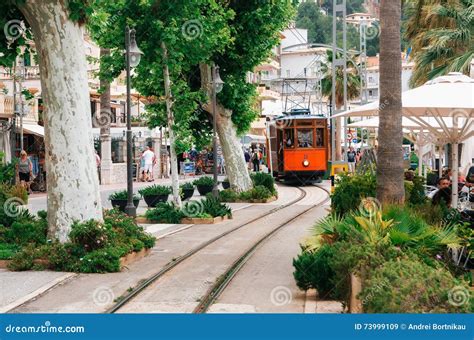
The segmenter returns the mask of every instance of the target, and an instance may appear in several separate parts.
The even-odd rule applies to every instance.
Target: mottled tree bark
[[[102,220],[102,211],[93,145],[90,104],[83,36],[80,26],[69,19],[68,7],[67,1],[51,0],[29,0],[19,6],[32,28],[39,59],[42,91],[42,96],[45,106],[44,118],[46,157],[48,214],[49,237],[54,237],[66,243],[72,222],[93,219]]]
[[[401,15],[401,1],[382,0],[380,12],[381,33],[380,40],[380,95],[379,128],[377,159],[377,198],[383,203],[403,203],[404,199],[402,144],[403,139],[402,122],[401,77],[402,68],[401,63],[400,33]]]
[[[217,103],[217,131],[225,162],[227,175],[232,189],[238,192],[242,192],[251,189],[253,185],[249,173],[240,141],[237,135],[237,130],[231,119],[232,111],[224,108],[221,104]],[[208,90],[210,94],[210,67],[207,65],[201,65],[201,83],[203,88]],[[208,102],[204,107],[204,109],[212,114],[212,103]]]
[[[100,168],[101,174],[101,184],[112,184],[112,169],[113,165],[111,157],[111,145],[110,126],[113,119],[111,109],[111,95],[110,82],[105,79],[100,79],[100,87],[101,91],[100,100],[100,110],[99,117],[96,117],[95,121],[99,123],[100,127],[101,155],[101,164]],[[100,48],[100,58],[107,57],[110,53],[110,49]]]
[[[164,64],[163,68],[164,72],[164,80],[166,100],[166,107],[169,133],[170,151],[171,171],[172,185],[173,197],[173,201],[176,206],[181,207],[182,204],[179,192],[179,177],[177,163],[177,156],[176,152],[174,130],[173,131],[174,123],[174,115],[172,109],[172,96],[170,88],[171,87],[170,82],[169,69],[167,63],[168,57],[166,45],[163,41],[161,45],[163,52],[163,56]]]

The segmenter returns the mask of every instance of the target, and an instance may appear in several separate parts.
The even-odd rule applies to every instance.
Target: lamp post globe
[[[219,66],[215,66],[215,76],[213,80],[213,84],[215,84],[216,93],[220,93],[222,90],[224,85],[224,81],[221,78],[219,72]]]
[[[134,29],[130,30],[130,41],[129,52],[130,67],[135,67],[139,65],[143,53],[138,47],[136,41],[136,33]]]

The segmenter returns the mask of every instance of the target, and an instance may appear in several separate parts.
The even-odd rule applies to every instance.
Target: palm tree
[[[356,98],[360,95],[360,79],[357,66],[354,60],[348,57],[347,62],[347,99],[350,100]],[[323,75],[322,82],[322,95],[328,97],[332,102],[332,66],[333,56],[331,50],[327,50],[326,62],[322,66],[322,71]],[[343,68],[339,66],[336,70],[336,97],[335,99],[336,109],[342,108],[344,101],[344,81]],[[336,159],[341,160],[341,149],[340,144],[341,138],[340,134],[341,128],[341,118],[337,118],[335,123],[336,133],[335,139],[336,141]],[[342,56],[338,55],[338,59]]]
[[[415,64],[414,72],[411,81],[411,86],[420,86],[430,79],[452,72],[461,72],[468,75],[471,60],[474,56],[474,2],[470,0],[411,0],[407,3],[406,12],[409,19],[406,23],[406,39],[411,40]]]
[[[392,203],[401,204],[404,200],[404,172],[403,168],[402,147],[403,138],[402,123],[401,80],[402,67],[401,63],[401,35],[400,31],[401,21],[401,1],[382,0],[380,10],[380,22],[381,26],[380,45],[380,88],[379,133],[378,139],[377,160],[377,198],[383,203]]]

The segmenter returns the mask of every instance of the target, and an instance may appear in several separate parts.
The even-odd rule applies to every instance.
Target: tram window
[[[294,141],[295,143],[294,134],[294,130],[292,129],[285,129],[284,132],[283,140],[283,144],[285,148],[294,148]]]
[[[309,148],[313,147],[314,143],[313,138],[313,130],[311,129],[299,129],[297,130],[298,138],[298,147],[301,148]]]
[[[322,128],[317,128],[316,131],[316,147],[324,147],[324,129]]]

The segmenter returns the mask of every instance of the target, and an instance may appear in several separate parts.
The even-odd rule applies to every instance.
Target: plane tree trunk
[[[252,183],[240,141],[237,135],[237,130],[232,120],[232,111],[224,108],[221,104],[217,103],[217,131],[225,162],[226,168],[226,173],[232,189],[238,192],[246,191],[252,188]],[[211,90],[209,85],[211,77],[210,68],[208,65],[201,65],[201,83],[203,88],[207,89],[209,94]],[[211,102],[210,102],[203,105],[205,110],[210,113],[212,118],[213,111]]]
[[[67,241],[71,226],[74,221],[83,221],[91,219],[102,220],[102,210],[93,144],[89,91],[82,30],[79,24],[70,20],[67,1],[51,0],[28,0],[18,6],[31,26],[39,59],[42,93],[45,109],[44,116],[47,182],[47,202],[48,236],[63,242]]]

